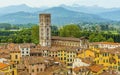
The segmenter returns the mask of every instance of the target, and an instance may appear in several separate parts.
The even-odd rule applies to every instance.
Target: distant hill
[[[60,5],[60,6],[73,11],[82,12],[86,13],[95,14],[106,12],[114,11],[120,9],[118,8],[105,8],[97,6],[98,5],[92,6],[82,6],[75,4],[71,6],[64,5]]]
[[[69,10],[80,12],[86,13],[95,14],[106,12],[114,11],[120,9],[120,8],[105,8],[101,7],[94,5],[96,6],[82,6],[75,4],[71,6],[68,6],[63,4],[63,5],[58,6],[61,7],[62,7]],[[33,13],[34,12],[41,11],[47,9],[49,9],[49,7],[31,7],[25,4],[20,4],[22,5],[14,5],[5,7],[1,7],[0,10],[0,15],[4,15],[3,14],[5,15],[6,14],[18,12],[22,11],[27,12]]]
[[[72,23],[87,22],[103,22],[110,21],[110,20],[102,18],[101,17],[96,15],[90,14],[79,12],[69,10],[62,7],[52,7],[54,8],[45,9],[45,10],[33,13],[21,11],[22,12],[17,12],[4,15],[0,16],[0,22],[5,22],[14,24],[18,24],[33,23],[38,23],[39,19],[38,21],[38,14],[41,13],[50,13],[52,16],[52,24],[61,25]]]
[[[38,14],[41,13],[51,13],[52,15],[52,24],[56,24],[61,25],[71,23],[88,22],[111,22],[111,20],[118,21],[120,21],[120,8],[105,8],[97,6],[82,6],[75,4],[71,6],[63,5],[61,5],[57,7],[51,7],[53,8],[45,7],[37,7],[39,8],[33,7],[35,8],[31,7],[30,7],[24,4],[20,4],[22,5],[17,5],[5,7],[1,7],[0,10],[0,22],[5,22],[15,24],[33,23],[38,23],[39,19],[38,21]]]
[[[57,24],[61,24],[59,25],[64,24],[74,23],[85,22],[102,22],[109,21],[109,20],[101,18],[100,16],[95,15],[86,13],[78,12],[66,9],[62,7],[52,7],[54,8],[50,8],[43,11],[43,12],[47,13],[51,13],[52,17],[53,25],[54,23]]]
[[[28,6],[24,4],[20,4],[22,5],[17,5],[5,7],[0,8],[0,15],[11,14],[9,13],[14,13],[22,11],[27,12],[31,12],[31,13],[43,10],[46,8],[42,7],[38,8],[33,8]]]
[[[103,18],[110,19],[116,21],[120,21],[120,9],[117,10],[108,12],[106,12],[99,14],[97,14]]]
[[[0,22],[5,23],[17,24],[21,24],[32,23],[38,23],[38,19],[36,14],[26,12],[20,11],[22,12],[18,12],[5,15],[1,16],[0,17]]]

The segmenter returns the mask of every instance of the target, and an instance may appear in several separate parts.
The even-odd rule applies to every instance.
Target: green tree
[[[99,38],[98,42],[101,42],[106,41],[105,37],[103,37],[103,35],[99,33],[96,37],[98,40]]]
[[[60,36],[67,37],[80,37],[80,29],[78,25],[72,24],[71,25],[67,25],[62,27],[59,31],[60,32]]]
[[[99,38],[95,38],[97,37],[93,38],[93,42],[99,42]]]
[[[99,42],[106,41],[105,37],[101,34],[99,34],[101,33],[97,34],[94,33],[89,36],[89,41],[92,42]]]
[[[12,41],[12,38],[9,38],[7,41],[10,43],[12,43],[13,39]]]
[[[51,28],[52,34],[51,32],[52,36],[58,36],[59,34],[58,27],[56,26],[51,26]]]
[[[94,42],[95,34],[94,33],[89,36],[89,40],[90,42]]]
[[[39,42],[39,27],[40,26],[36,25],[32,27],[31,30],[31,38],[33,43],[38,44]]]
[[[106,41],[109,42],[114,42],[113,38],[110,38]]]

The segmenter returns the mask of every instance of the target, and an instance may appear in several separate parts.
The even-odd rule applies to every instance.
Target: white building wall
[[[30,48],[21,48],[19,45],[20,53],[21,51],[21,56],[30,56]]]
[[[72,68],[84,66],[88,66],[91,65],[83,62],[82,61],[82,60],[78,58],[75,58],[73,63]]]

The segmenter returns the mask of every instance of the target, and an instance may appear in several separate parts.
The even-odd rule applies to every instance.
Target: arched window
[[[42,67],[41,69],[40,67],[40,71],[43,71]]]

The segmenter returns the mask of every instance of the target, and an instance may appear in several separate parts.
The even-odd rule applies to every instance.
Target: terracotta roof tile
[[[0,69],[2,69],[9,66],[10,65],[6,64],[0,62]]]
[[[75,72],[79,72],[80,70],[85,71],[89,71],[88,67],[84,66],[79,67],[73,68],[74,73]]]
[[[62,37],[56,36],[52,36],[52,40],[57,40],[70,41],[75,41],[80,42],[80,38],[68,37]]]
[[[104,66],[100,65],[92,65],[94,66],[90,66],[89,68],[92,72],[96,73],[103,69],[104,68],[106,68]]]
[[[91,45],[103,44],[114,45],[120,45],[120,43],[108,42],[95,42],[90,44],[93,44]]]
[[[31,75],[26,71],[20,71],[22,72],[18,72],[18,75]]]

